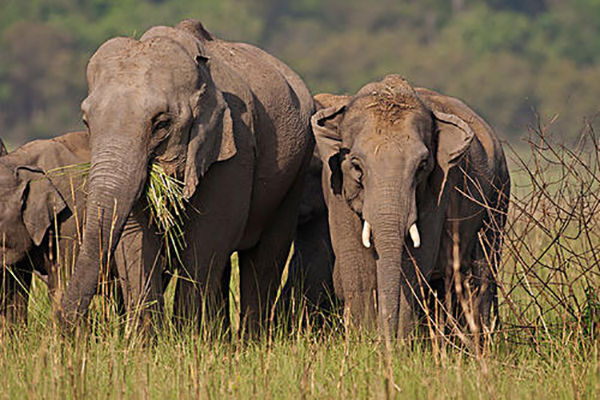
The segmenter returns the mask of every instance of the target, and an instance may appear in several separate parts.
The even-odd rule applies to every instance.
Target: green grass
[[[231,308],[232,332],[226,337],[208,337],[206,330],[177,332],[170,323],[170,310],[173,300],[173,284],[167,292],[167,322],[154,338],[148,340],[116,315],[112,301],[97,295],[90,313],[91,326],[81,336],[62,337],[54,324],[45,286],[35,279],[30,302],[29,326],[12,331],[0,326],[0,398],[7,398],[284,398],[501,398],[598,398],[600,391],[600,223],[600,151],[591,162],[579,163],[582,158],[551,148],[542,155],[535,153],[519,166],[521,173],[513,175],[521,186],[514,193],[506,234],[502,267],[498,276],[501,324],[479,353],[461,341],[438,336],[432,339],[426,329],[421,329],[413,341],[385,344],[376,333],[342,329],[341,325],[324,327],[310,326],[303,329],[278,327],[256,341],[239,339],[239,273],[236,255],[232,260]],[[291,326],[299,326],[296,309]],[[342,315],[334,315],[336,321],[342,321]]]
[[[134,398],[387,398],[391,396],[422,398],[592,398],[600,392],[600,343],[575,331],[555,331],[550,338],[540,333],[536,347],[528,342],[519,343],[519,335],[506,332],[497,334],[481,357],[473,357],[464,351],[448,348],[438,354],[426,338],[407,344],[396,343],[389,351],[376,335],[356,332],[345,334],[338,330],[311,328],[307,331],[277,331],[273,336],[254,342],[222,338],[209,340],[202,335],[188,332],[176,333],[167,327],[150,345],[116,324],[99,333],[66,339],[58,334],[49,318],[50,310],[43,287],[34,288],[29,326],[15,333],[3,331],[0,337],[0,370],[2,374],[1,398],[120,398],[124,396]]]
[[[16,332],[0,330],[0,369],[2,373],[1,398],[262,398],[489,398],[594,398],[600,391],[600,341],[585,333],[574,320],[550,321],[550,334],[540,329],[531,333],[535,339],[518,329],[501,328],[484,349],[483,354],[476,357],[464,349],[447,346],[434,347],[426,335],[409,343],[395,343],[388,348],[376,334],[328,327],[309,327],[305,329],[279,329],[257,341],[240,340],[237,336],[207,339],[203,333],[177,332],[169,324],[149,343],[119,320],[108,301],[110,325],[98,324],[104,328],[88,330],[85,335],[67,338],[61,336],[53,324],[44,284],[37,280],[31,293],[29,326]],[[96,298],[91,319],[99,323],[106,318],[106,299]],[[233,258],[232,313],[239,302],[237,261]],[[516,321],[506,306],[500,311],[507,326]],[[172,288],[167,294],[167,302],[172,303]]]

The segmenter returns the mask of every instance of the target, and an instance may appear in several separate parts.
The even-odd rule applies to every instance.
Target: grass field
[[[508,329],[496,334],[481,356],[471,355],[465,347],[455,348],[451,345],[435,347],[427,338],[387,346],[374,334],[352,332],[347,334],[331,329],[319,329],[279,331],[261,341],[244,343],[238,339],[206,339],[202,334],[178,333],[166,328],[151,345],[116,323],[92,335],[68,339],[59,336],[48,318],[51,309],[43,296],[36,296],[32,301],[32,316],[28,328],[14,335],[6,332],[0,339],[0,370],[2,374],[1,398],[119,398],[125,396],[135,398],[384,398],[404,397],[427,398],[596,398],[600,390],[600,344],[574,324],[551,323],[550,334],[540,329],[527,334],[520,330]],[[504,312],[503,319],[512,320]]]
[[[480,351],[475,351],[470,339],[455,338],[422,330],[411,341],[386,343],[375,333],[343,329],[343,324],[318,327],[276,329],[257,341],[240,340],[235,331],[240,323],[234,318],[232,336],[211,339],[203,333],[177,332],[168,324],[150,343],[116,317],[110,303],[98,298],[91,314],[92,328],[73,338],[63,338],[55,328],[44,284],[36,280],[31,294],[29,326],[16,331],[0,330],[0,397],[5,398],[300,398],[594,398],[600,397],[600,192],[600,155],[597,138],[590,126],[577,146],[562,147],[547,141],[543,128],[533,133],[530,153],[519,158],[519,152],[506,151],[511,159],[514,192],[506,235],[502,268],[499,274],[501,323]],[[233,314],[238,309],[237,276],[235,263],[231,293]]]

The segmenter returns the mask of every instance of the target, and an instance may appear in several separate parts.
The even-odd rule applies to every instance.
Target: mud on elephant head
[[[312,119],[318,150],[330,174],[324,184],[332,197],[351,209],[362,231],[353,232],[371,255],[376,273],[375,286],[380,327],[387,333],[406,335],[413,322],[414,300],[411,285],[415,283],[415,257],[422,272],[431,275],[439,250],[451,184],[449,179],[456,167],[473,148],[476,136],[471,126],[449,108],[431,101],[437,94],[424,89],[414,89],[402,76],[390,75],[380,81],[366,85],[354,96],[317,95],[315,99],[327,107],[315,113]],[[334,250],[345,233],[337,229],[332,234]],[[348,296],[348,284],[340,290],[336,282],[336,291]],[[330,205],[330,221],[336,218],[336,209]],[[344,258],[338,259],[337,267],[344,268]],[[336,270],[336,275],[345,273]]]

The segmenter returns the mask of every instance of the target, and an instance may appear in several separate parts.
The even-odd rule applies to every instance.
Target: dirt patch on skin
[[[387,77],[381,82],[380,87],[374,90],[371,94],[372,101],[365,108],[372,109],[378,118],[382,123],[395,125],[405,118],[408,112],[413,113],[423,111],[426,109],[424,105],[406,79],[398,75],[392,75]]]

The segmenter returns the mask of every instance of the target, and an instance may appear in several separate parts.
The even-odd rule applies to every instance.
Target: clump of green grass
[[[152,218],[155,222],[161,234],[164,236],[167,260],[170,263],[174,254],[181,263],[180,254],[180,250],[184,249],[186,245],[183,228],[185,213],[185,206],[186,200],[183,194],[184,183],[167,174],[163,168],[157,163],[152,163],[149,176],[145,191],[145,195]]]
[[[165,241],[165,254],[169,263],[173,260],[174,255],[181,263],[180,253],[186,246],[183,228],[185,215],[185,206],[186,200],[183,194],[184,183],[174,177],[167,174],[162,166],[157,163],[151,163],[149,170],[149,174],[144,194],[152,220]],[[88,162],[58,168],[48,171],[48,174],[56,176],[71,174],[75,176],[88,176],[90,171],[90,163]]]

